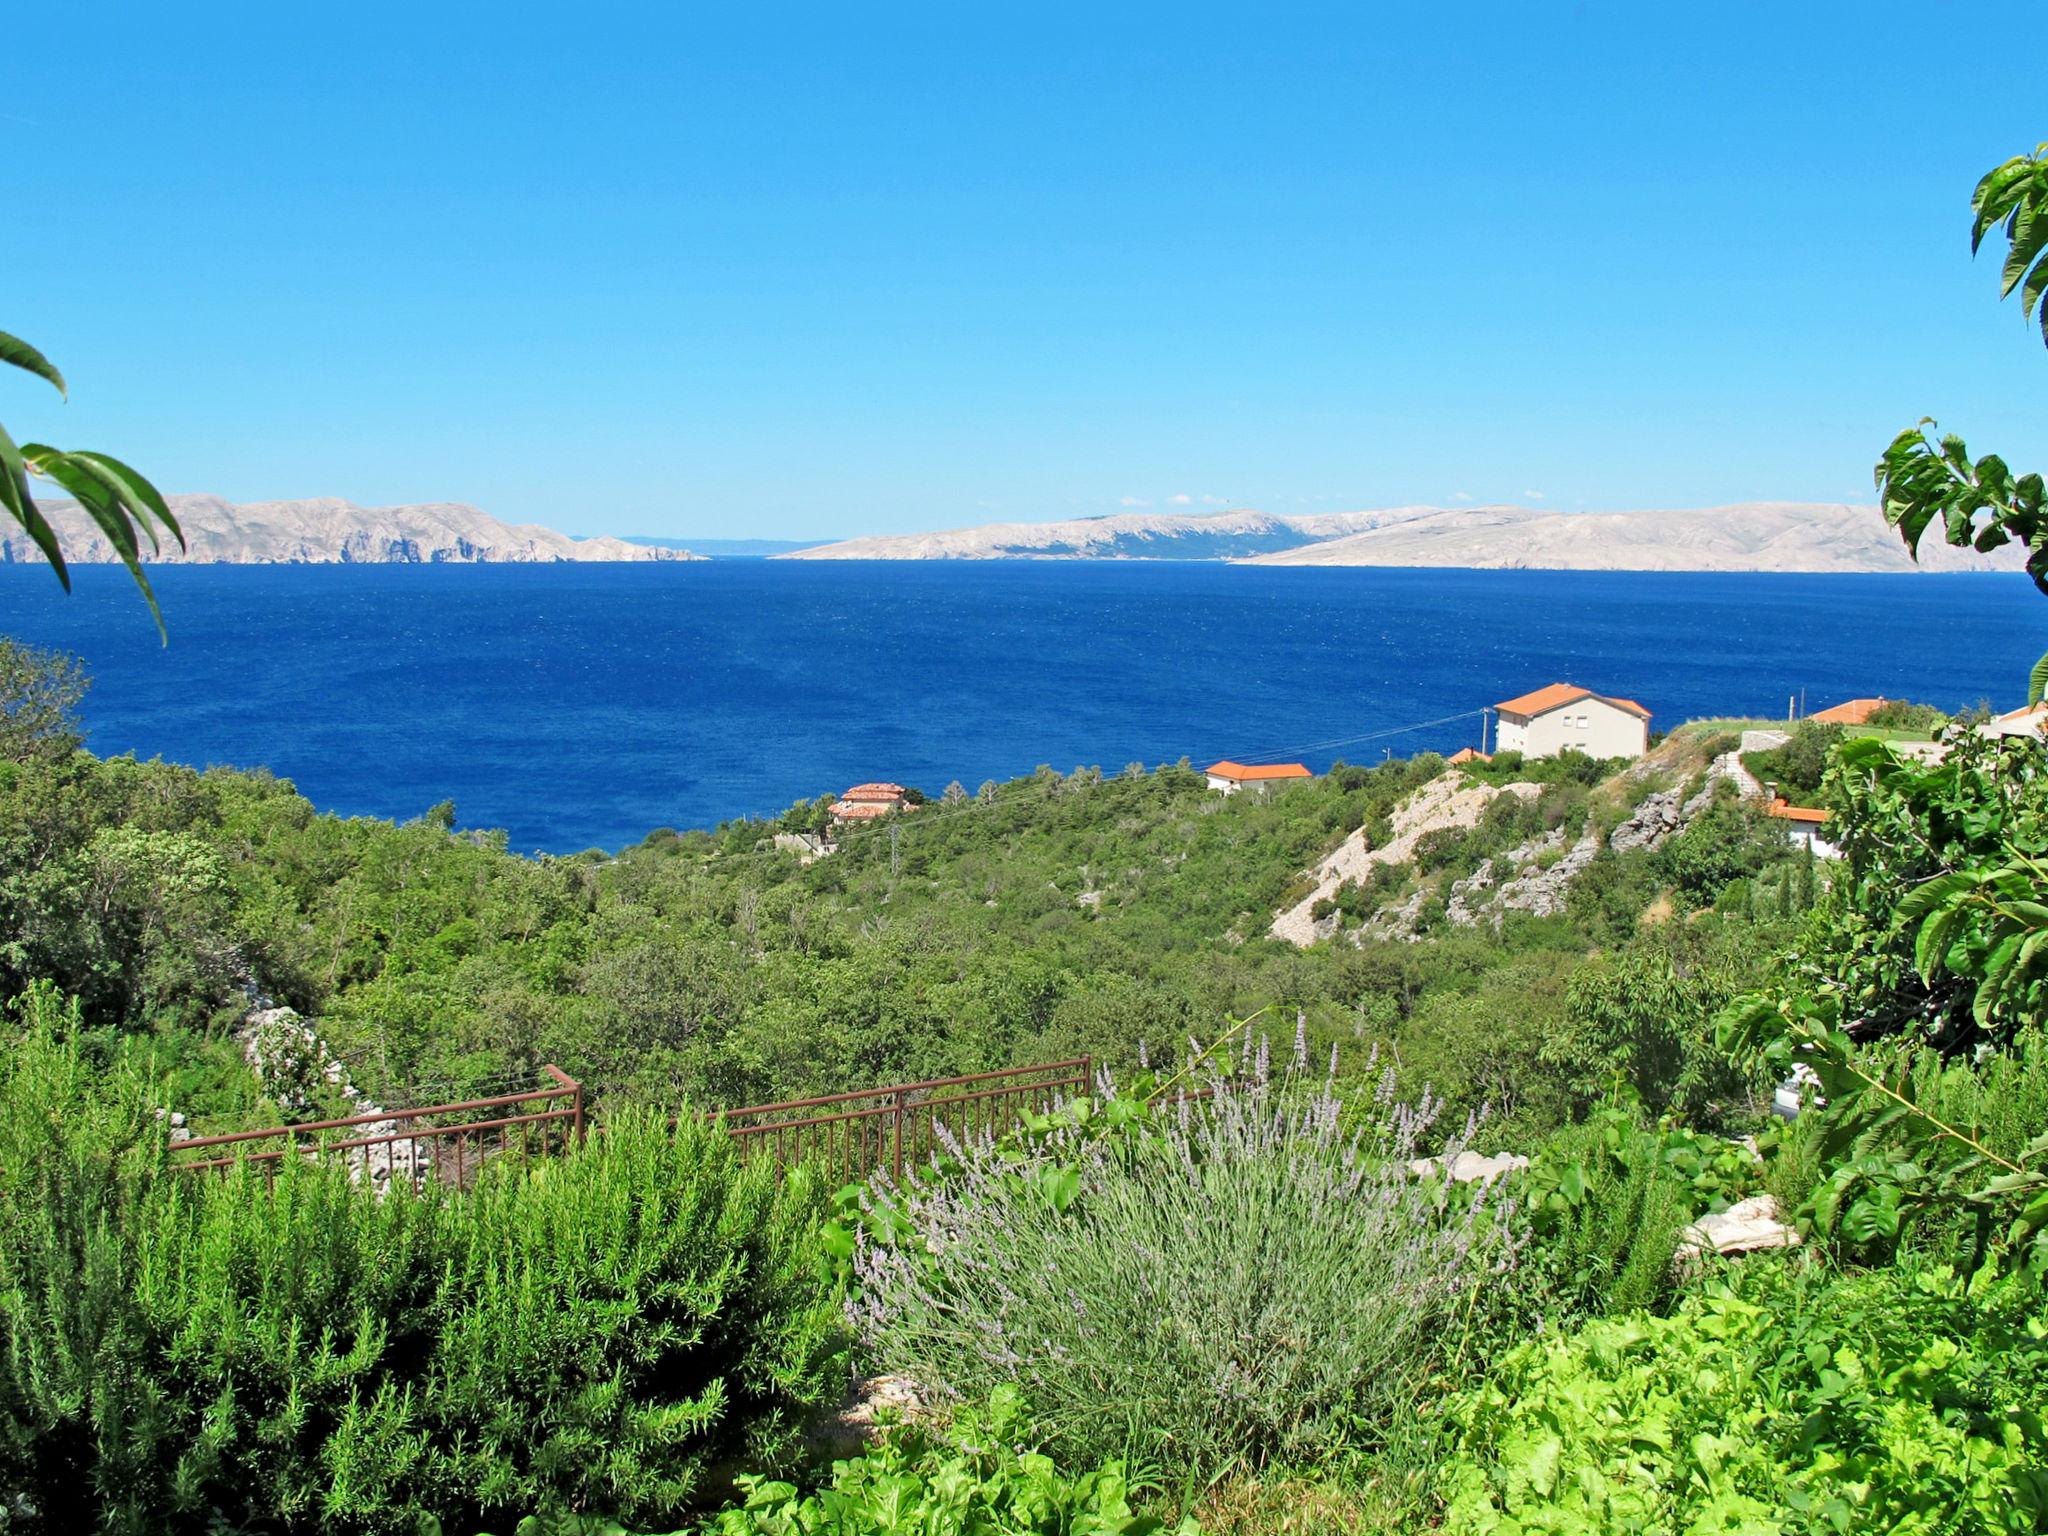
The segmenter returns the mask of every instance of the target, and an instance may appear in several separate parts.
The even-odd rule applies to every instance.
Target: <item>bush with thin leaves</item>
[[[1491,1190],[1472,1198],[1408,1167],[1432,1133],[1435,1102],[1400,1103],[1389,1071],[1370,1105],[1350,1113],[1298,1068],[1275,1079],[1263,1071],[1264,1048],[1251,1071],[1101,1138],[1076,1125],[1023,1147],[983,1141],[956,1149],[951,1174],[884,1191],[854,1260],[859,1292],[849,1309],[877,1361],[943,1394],[972,1401],[1005,1384],[1018,1385],[1041,1416],[1049,1447],[1074,1466],[1119,1456],[1171,1475],[1206,1477],[1232,1464],[1313,1458],[1363,1434],[1401,1404],[1434,1332],[1513,1252]]]
[[[676,1130],[652,1115],[621,1116],[587,1147],[551,1160],[495,1162],[472,1192],[379,1197],[337,1167],[286,1161],[271,1187],[246,1167],[219,1179],[169,1173],[144,1080],[110,1079],[84,1064],[48,994],[39,994],[34,1025],[0,1063],[0,1482],[17,1501],[0,1524],[32,1530],[362,1532],[475,1527],[526,1510],[594,1510],[639,1523],[675,1522],[700,1500],[704,1468],[728,1457],[773,1467],[791,1455],[803,1416],[843,1384],[834,1291],[814,1259],[822,1192],[810,1174],[743,1166],[726,1134],[687,1115]]]

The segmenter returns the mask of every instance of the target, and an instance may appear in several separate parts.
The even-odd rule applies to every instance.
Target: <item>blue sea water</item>
[[[1879,692],[1952,706],[2018,703],[2027,669],[2048,643],[2048,607],[2022,576],[1791,576],[1267,568],[1175,563],[707,563],[600,566],[165,567],[154,573],[172,639],[162,648],[138,596],[117,568],[80,568],[68,599],[45,569],[0,566],[0,634],[81,654],[96,679],[85,710],[95,751],[272,768],[325,810],[405,818],[452,797],[462,825],[505,828],[515,850],[619,848],[659,826],[704,826],[873,778],[940,788],[1079,764],[1300,757],[1315,767],[1477,742],[1477,708],[1559,678],[1641,700],[1662,729],[1702,715],[1781,715],[1802,689],[1810,708]]]

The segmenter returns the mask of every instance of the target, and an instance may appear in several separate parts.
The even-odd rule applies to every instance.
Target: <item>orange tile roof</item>
[[[1555,683],[1495,705],[1496,712],[1532,718],[1568,704],[1589,698],[1621,708],[1648,720],[1652,713],[1635,701],[1615,696],[1600,695],[1588,689],[1565,683]]]
[[[1821,824],[1831,819],[1831,811],[1792,806],[1781,796],[1771,802],[1766,808],[1766,814],[1773,817],[1809,824]]]
[[[852,786],[839,797],[842,801],[870,802],[895,801],[902,799],[906,792],[904,786],[887,782],[870,782]]]
[[[830,814],[838,820],[862,820],[880,818],[888,815],[896,808],[892,805],[871,801],[853,801],[841,800],[830,806]]]
[[[1814,713],[1808,717],[1816,722],[1855,725],[1865,724],[1876,711],[1886,705],[1889,701],[1881,696],[1872,698],[1856,698]]]
[[[1470,762],[1491,762],[1491,754],[1482,753],[1472,747],[1464,747],[1447,759],[1449,765],[1459,765]]]
[[[1244,782],[1308,778],[1314,777],[1304,764],[1296,763],[1260,765],[1247,765],[1223,759],[1204,770],[1208,774]]]

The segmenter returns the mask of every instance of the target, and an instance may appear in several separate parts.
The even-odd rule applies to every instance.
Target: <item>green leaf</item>
[[[60,372],[38,349],[25,341],[8,333],[0,332],[0,363],[10,364],[43,378],[54,386],[62,396],[68,397],[68,388]]]
[[[33,500],[28,481],[26,461],[4,426],[0,426],[0,506],[24,529],[50,562],[57,577],[68,592],[72,586],[56,533]]]
[[[141,564],[131,515],[102,471],[47,445],[33,443],[22,446],[23,458],[73,494],[82,508],[105,533],[144,596],[158,628],[161,640],[167,645],[167,630],[155,595]]]
[[[164,525],[183,550],[186,544],[181,528],[163,496],[146,477],[112,456],[99,451],[73,450],[72,457],[86,461],[119,480],[126,488],[129,495]]]
[[[1922,923],[1916,938],[1914,962],[1916,970],[1924,982],[1931,984],[1940,970],[1952,935],[1964,915],[1963,908],[1951,907],[1931,915]]]
[[[1902,927],[1936,908],[1977,887],[1986,878],[1980,871],[1958,870],[1938,876],[1915,887],[1902,898],[1895,909],[1894,921]]]
[[[2027,701],[2027,707],[2032,708],[2040,703],[2044,695],[2048,693],[2048,653],[2044,653],[2033,666],[2029,674]]]

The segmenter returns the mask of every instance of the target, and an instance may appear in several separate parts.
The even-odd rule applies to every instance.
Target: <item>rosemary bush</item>
[[[1264,1070],[1265,1050],[1242,1080],[1212,1079],[1208,1097],[1130,1120],[1125,1134],[1095,1138],[1072,1126],[1022,1148],[985,1141],[954,1149],[955,1173],[883,1192],[854,1259],[859,1289],[849,1308],[861,1336],[881,1362],[948,1396],[970,1401],[1015,1384],[1041,1416],[1049,1447],[1072,1466],[1120,1457],[1178,1476],[1206,1476],[1230,1464],[1313,1458],[1365,1433],[1398,1404],[1442,1322],[1513,1256],[1496,1203],[1408,1169],[1432,1133],[1436,1102],[1400,1103],[1389,1071],[1370,1104],[1348,1113],[1304,1072],[1298,1041],[1295,1070],[1275,1078]]]
[[[805,1413],[841,1386],[839,1316],[814,1253],[823,1193],[807,1173],[743,1167],[728,1136],[687,1116],[675,1133],[654,1117],[620,1117],[586,1148],[550,1160],[498,1162],[471,1193],[376,1196],[335,1167],[287,1161],[271,1189],[245,1169],[223,1179],[167,1174],[145,1087],[91,1072],[68,1039],[41,1027],[0,1056],[0,1490],[0,1528],[33,1530],[350,1532],[468,1530],[526,1509],[597,1511],[637,1523],[676,1522],[696,1500],[703,1469],[715,1458],[777,1466]]]

